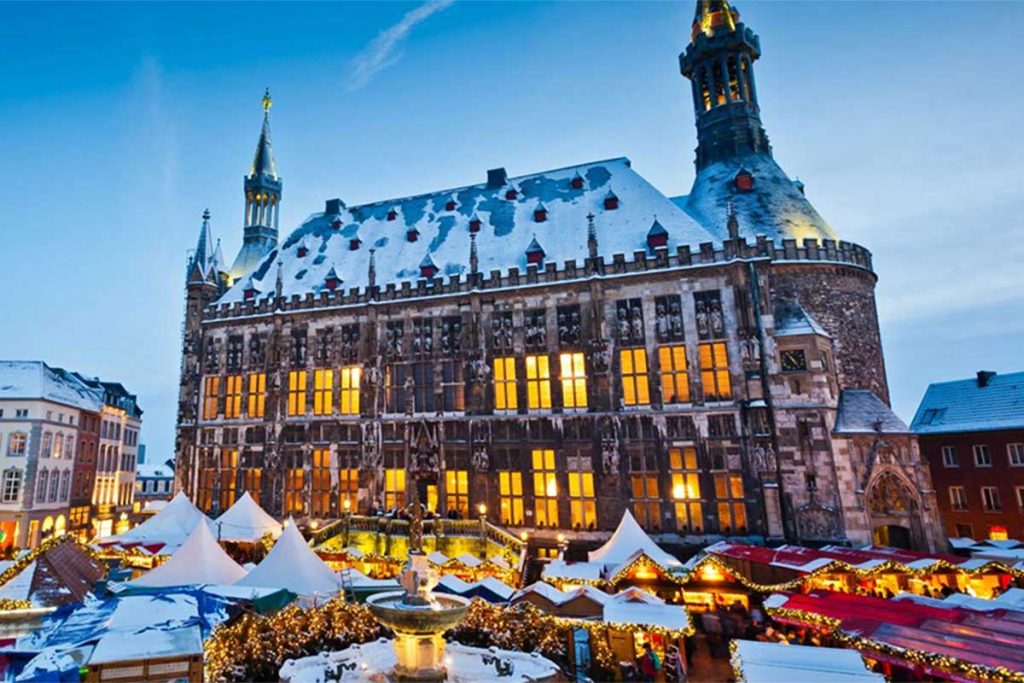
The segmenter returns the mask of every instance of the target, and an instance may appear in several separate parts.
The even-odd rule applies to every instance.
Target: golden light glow
[[[673,488],[673,498],[678,499],[676,500],[685,498],[685,493],[686,493],[684,485],[681,483],[676,483]]]
[[[478,506],[478,511],[481,516],[486,515],[487,511],[487,507],[485,503],[480,503]]]
[[[351,502],[347,497],[343,502],[343,508],[346,512],[350,511],[351,507]]]
[[[563,353],[559,355],[560,367],[560,373],[563,396],[563,405],[567,408],[587,408],[586,374],[584,357],[583,353],[577,352],[575,353]]]
[[[314,520],[310,522],[310,529],[314,530],[314,531],[318,529],[319,527],[319,522],[315,520]]]
[[[717,582],[722,581],[726,578],[725,575],[715,564],[707,563],[701,567],[699,574],[700,580],[708,582]]]
[[[554,478],[550,478],[547,483],[546,488],[546,495],[551,496],[557,496],[558,492],[557,482]]]

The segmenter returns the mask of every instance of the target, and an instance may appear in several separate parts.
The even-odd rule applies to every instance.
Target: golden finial
[[[262,106],[265,114],[268,114],[273,104],[272,99],[269,92],[269,87],[265,89],[265,93],[262,99]]]

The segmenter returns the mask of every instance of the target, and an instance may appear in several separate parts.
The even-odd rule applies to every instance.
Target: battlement
[[[204,322],[273,314],[277,311],[296,311],[344,306],[355,306],[432,297],[465,295],[475,291],[498,291],[512,288],[537,287],[595,278],[614,278],[638,274],[704,268],[750,261],[781,263],[813,263],[849,266],[873,273],[871,253],[865,248],[850,242],[809,238],[798,244],[796,239],[771,240],[759,235],[754,242],[741,238],[720,243],[703,242],[695,249],[683,244],[671,252],[667,247],[650,250],[637,250],[630,255],[618,253],[607,259],[602,256],[580,262],[569,260],[560,265],[556,263],[529,264],[524,271],[517,267],[482,273],[387,283],[384,287],[355,288],[276,298],[271,294],[247,301],[212,305],[203,312]]]

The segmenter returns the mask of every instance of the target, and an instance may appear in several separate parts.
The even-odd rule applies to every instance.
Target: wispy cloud
[[[401,46],[416,26],[453,4],[455,0],[428,0],[405,14],[400,21],[382,31],[364,50],[353,59],[352,67],[347,86],[349,91],[355,91],[367,85],[379,72],[396,63],[401,59]]]

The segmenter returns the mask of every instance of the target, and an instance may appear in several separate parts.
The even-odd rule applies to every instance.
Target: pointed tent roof
[[[245,576],[246,572],[241,566],[228,556],[218,543],[209,527],[205,524],[197,524],[187,539],[166,562],[130,583],[135,586],[148,587],[163,587],[202,584],[224,585],[233,584]]]
[[[682,563],[676,558],[660,548],[640,526],[630,512],[626,510],[616,530],[608,541],[598,549],[588,553],[588,561],[610,565],[619,565],[628,560],[640,550],[652,560],[667,568],[682,567]]]
[[[298,595],[331,594],[337,593],[341,588],[340,577],[325,564],[308,545],[295,525],[291,517],[285,525],[281,536],[263,561],[245,577],[238,581],[235,585],[272,588],[284,588]]]
[[[183,492],[179,492],[166,506],[152,517],[138,526],[122,534],[103,540],[102,544],[117,543],[123,546],[140,545],[165,553],[172,552],[181,546],[202,521],[206,526],[212,525],[212,521],[193,504]]]
[[[264,534],[269,532],[274,538],[280,537],[282,530],[282,525],[262,509],[251,496],[249,492],[245,492],[238,500],[213,523],[217,530],[217,535],[221,541],[247,542],[255,542],[260,540]]]
[[[276,180],[278,177],[272,147],[269,125],[269,113],[272,103],[268,88],[263,98],[264,118],[261,132],[254,157],[250,176],[263,175]]]

